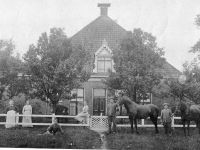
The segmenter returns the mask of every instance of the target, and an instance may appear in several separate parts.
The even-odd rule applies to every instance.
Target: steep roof
[[[110,18],[107,16],[99,16],[99,17],[85,27],[77,33],[71,38],[73,46],[74,45],[82,45],[94,53],[100,48],[104,39],[107,41],[109,47],[113,50],[119,45],[121,40],[127,35],[127,31]]]
[[[119,25],[109,17],[107,15],[107,7],[104,11],[101,7],[101,15],[96,19],[82,29],[73,36],[71,37],[71,41],[74,46],[77,45],[81,45],[87,50],[91,52],[92,59],[94,59],[94,55],[97,50],[102,46],[102,42],[105,40],[107,41],[108,45],[111,50],[114,50],[119,47],[120,44],[123,38],[124,38],[128,35],[128,31],[127,31],[122,27]],[[166,78],[176,78],[182,73],[174,67],[169,63],[166,61],[165,65],[164,63],[163,69],[159,70]],[[91,60],[90,64],[92,64],[94,60]],[[92,70],[92,68],[90,65],[90,70]]]

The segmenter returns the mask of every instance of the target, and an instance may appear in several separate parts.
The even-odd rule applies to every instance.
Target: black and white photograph
[[[102,149],[107,150],[111,149],[122,150],[200,150],[200,0],[0,0],[0,149],[16,148],[31,149]]]

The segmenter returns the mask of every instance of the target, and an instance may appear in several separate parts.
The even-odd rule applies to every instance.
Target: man
[[[112,133],[112,130],[114,134],[116,131],[116,114],[118,110],[118,104],[116,103],[116,99],[110,99],[110,103],[108,103],[107,110],[108,121],[109,129],[109,133]]]
[[[169,134],[170,133],[171,135],[171,125],[172,117],[173,115],[171,111],[168,107],[168,103],[165,103],[163,104],[164,108],[161,112],[161,121],[165,129],[165,134]]]

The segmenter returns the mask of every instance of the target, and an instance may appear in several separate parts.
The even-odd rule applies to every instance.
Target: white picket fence
[[[107,116],[90,116],[86,124],[82,124],[66,123],[60,123],[61,126],[83,126],[88,127],[93,130],[107,130],[108,128],[108,121]],[[37,117],[48,118],[55,118],[53,117],[60,118],[58,117],[65,118],[73,118],[76,116],[60,115],[25,115],[20,114],[15,116],[17,117],[17,118],[25,116]],[[138,127],[154,127],[154,125],[152,124],[145,124],[145,120],[143,119],[142,118],[139,124],[138,122]],[[172,120],[172,127],[183,127],[183,125],[179,124],[175,124],[175,120],[179,120],[182,118],[178,117],[173,117]],[[31,123],[31,125],[36,126],[48,126],[52,124],[53,123]],[[117,127],[130,127],[130,124],[128,120],[127,123],[128,124],[121,124],[117,123]],[[117,116],[117,119],[128,119],[128,116]],[[0,117],[6,117],[6,114],[0,114]],[[0,122],[0,125],[5,125],[6,122]],[[197,126],[193,124],[189,126],[191,127],[195,127]],[[163,127],[163,125],[159,124],[158,123],[158,127]],[[22,125],[22,123],[20,122],[16,123],[19,125]],[[160,120],[160,117],[159,118]]]

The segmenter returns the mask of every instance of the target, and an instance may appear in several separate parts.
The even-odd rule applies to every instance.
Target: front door
[[[105,115],[106,109],[106,89],[94,89],[93,96],[93,115],[99,116],[102,112],[102,115]]]

